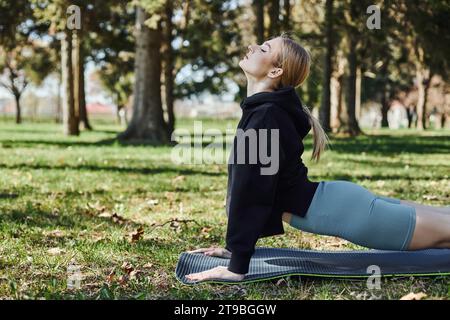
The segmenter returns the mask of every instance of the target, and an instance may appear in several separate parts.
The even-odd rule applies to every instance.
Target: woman
[[[279,157],[279,168],[275,174],[263,175],[260,170],[264,167],[263,161],[236,163],[236,146],[245,146],[240,150],[248,154],[249,148],[245,142],[236,135],[228,169],[227,212],[228,218],[226,248],[201,248],[190,252],[231,259],[228,267],[221,266],[202,272],[186,275],[187,279],[194,281],[217,279],[239,281],[245,278],[257,239],[284,233],[282,221],[298,229],[316,234],[336,236],[369,248],[385,250],[414,250],[430,248],[450,248],[450,208],[427,206],[408,201],[376,195],[358,184],[343,180],[314,182],[307,178],[307,169],[300,159],[304,150],[302,140],[312,128],[314,135],[313,159],[318,161],[327,143],[327,137],[317,120],[302,103],[295,92],[295,88],[303,83],[309,74],[311,60],[308,52],[285,33],[258,45],[248,46],[249,51],[239,63],[247,78],[247,97],[240,103],[243,113],[237,128],[244,131],[266,129],[278,138],[275,154]]]

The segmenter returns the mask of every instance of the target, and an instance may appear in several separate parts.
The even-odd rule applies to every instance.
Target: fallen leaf
[[[55,248],[48,249],[47,252],[49,254],[54,256],[62,254],[65,252],[64,250],[57,247],[53,247]]]
[[[282,278],[283,279],[278,280],[276,283],[277,286],[287,286],[287,284],[286,280]]]
[[[106,279],[107,279],[107,282],[113,282],[115,277],[115,269],[112,269],[110,273],[108,275]]]
[[[103,212],[99,214],[98,217],[105,218],[111,218],[113,215],[109,212]]]
[[[113,222],[115,223],[122,224],[126,221],[126,219],[120,216],[116,213],[114,213],[111,217]]]
[[[416,293],[411,292],[406,295],[400,298],[400,300],[422,300],[420,299],[424,298],[428,296],[426,294],[422,292]]]
[[[54,229],[56,230],[48,231],[44,231],[43,234],[44,236],[57,238],[61,238],[65,236],[65,233],[62,231],[58,229]]]
[[[127,275],[121,275],[118,280],[118,281],[121,285],[125,285],[128,280],[129,280],[129,276]]]
[[[128,274],[130,274],[134,269],[133,265],[127,262],[124,262],[121,267],[123,271],[127,273]]]
[[[206,226],[201,229],[201,237],[204,238],[208,238],[211,236],[210,233],[211,229],[212,231],[212,227],[206,227]]]
[[[143,227],[139,227],[139,228],[135,230],[135,231],[130,234],[130,240],[131,242],[135,242],[139,241],[142,237],[144,233],[144,231]]]
[[[144,268],[149,269],[153,267],[153,264],[151,263],[147,263],[141,267]]]
[[[438,200],[439,198],[437,196],[433,195],[423,195],[423,199],[428,200]]]
[[[101,204],[97,201],[95,204],[92,204],[88,202],[87,205],[88,208],[93,209],[100,213],[105,211],[106,209],[107,208],[103,205],[99,205]]]
[[[99,241],[105,240],[106,237],[101,233],[93,233],[92,235],[92,239],[94,243],[101,242]]]
[[[159,200],[157,199],[151,199],[147,201],[147,204],[150,206],[154,206],[158,204],[159,202]]]
[[[136,279],[137,275],[141,273],[139,270],[134,270],[130,272],[129,277],[130,280],[135,279]]]

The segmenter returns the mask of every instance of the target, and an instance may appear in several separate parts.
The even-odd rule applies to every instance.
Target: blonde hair
[[[278,88],[289,86],[298,87],[307,79],[310,71],[311,61],[311,57],[308,51],[292,39],[288,33],[284,32],[279,36],[282,39],[280,52],[275,63],[276,66],[283,69],[283,73],[278,84]],[[319,120],[311,114],[309,108],[302,103],[303,110],[308,118],[313,131],[313,150],[311,160],[319,161],[321,155],[329,141],[328,137],[321,125]]]

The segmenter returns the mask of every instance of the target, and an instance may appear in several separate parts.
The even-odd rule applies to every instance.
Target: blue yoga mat
[[[199,272],[219,266],[228,266],[230,260],[225,258],[207,256],[202,253],[190,253],[184,252],[180,255],[175,271],[177,279],[185,284],[191,284],[208,282],[223,283],[240,283],[260,281],[294,275],[345,278],[359,278],[372,276],[375,269],[379,269],[381,276],[427,276],[450,275],[450,249],[431,249],[412,251],[364,250],[330,251],[306,250],[294,248],[280,248],[256,247],[250,262],[249,271],[241,282],[217,279],[213,279],[199,282],[186,279],[185,275]]]

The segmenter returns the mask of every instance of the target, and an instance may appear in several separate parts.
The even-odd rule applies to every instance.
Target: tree
[[[173,28],[174,28],[172,20],[174,10],[172,1],[166,1],[164,9],[164,20],[165,24],[163,38],[163,43],[162,50],[163,54],[164,84],[165,104],[168,117],[167,124],[167,128],[169,136],[171,135],[175,128],[174,99],[174,54],[172,46],[173,36]]]
[[[150,17],[143,6],[139,5],[136,8],[136,42],[135,65],[135,77],[133,93],[133,112],[131,121],[126,130],[117,137],[122,140],[144,140],[154,144],[169,143],[169,138],[167,128],[164,119],[161,98],[161,57],[160,53],[162,33],[161,26],[161,19],[154,13],[162,8],[162,3],[146,3],[148,11],[153,10],[155,19],[150,22],[147,21]]]
[[[274,36],[280,34],[280,21],[279,17],[280,13],[280,0],[269,0],[269,29],[268,28],[269,37]]]
[[[447,1],[421,1],[413,0],[411,1],[400,1],[397,5],[397,10],[401,19],[401,26],[405,36],[405,42],[411,50],[410,59],[414,63],[416,74],[416,83],[419,95],[417,105],[417,112],[418,118],[417,129],[427,129],[427,102],[431,79],[436,74],[441,75],[444,79],[448,79],[450,48],[450,36],[448,32],[448,22],[450,19],[450,8]]]
[[[48,48],[45,43],[35,40],[30,40],[30,35],[36,31],[37,27],[34,21],[30,19],[31,15],[31,9],[29,1],[25,0],[21,0],[14,3],[7,1],[0,1],[0,75],[3,74],[5,80],[0,80],[0,85],[7,89],[14,97],[16,106],[16,123],[22,123],[20,98],[31,81],[38,86],[52,70],[53,67],[50,61]]]
[[[264,0],[253,0],[252,5],[255,17],[256,17],[255,25],[254,26],[254,30],[256,37],[258,43],[263,43],[264,41],[265,34],[264,17]]]
[[[333,38],[334,40],[333,31],[333,22],[334,18],[333,11],[333,0],[326,0],[325,9],[325,22],[324,20],[325,27],[324,33],[326,44],[326,52],[324,56],[323,82],[323,86],[321,108],[319,114],[319,119],[326,133],[331,131],[330,123],[331,109],[331,84],[332,70],[333,68],[332,63],[334,47]]]

